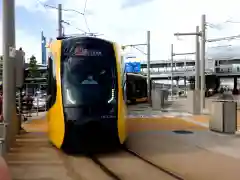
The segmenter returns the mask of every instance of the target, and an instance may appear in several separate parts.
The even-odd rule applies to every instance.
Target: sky
[[[90,32],[102,34],[101,38],[112,40],[122,45],[131,44],[142,44],[146,43],[146,31],[151,30],[151,60],[166,60],[170,58],[170,49],[171,43],[174,43],[174,53],[186,53],[195,51],[195,36],[190,36],[177,38],[172,35],[177,32],[194,32],[197,26],[201,26],[201,15],[205,13],[208,25],[207,30],[207,38],[210,39],[240,34],[240,23],[226,23],[226,21],[240,22],[239,14],[240,1],[236,0],[221,1],[213,0],[201,0],[201,4],[196,0],[138,0],[87,0],[86,15],[87,22]],[[83,13],[85,0],[15,0],[16,24],[16,44],[17,48],[22,47],[25,52],[27,58],[34,54],[37,58],[38,62],[41,62],[41,30],[44,34],[48,39],[57,37],[57,9],[45,8],[42,4],[46,4],[57,7],[57,3],[62,3],[63,9],[73,9]],[[240,56],[240,40],[233,40],[231,41],[223,41],[215,43],[207,43],[207,53],[209,57],[233,57]],[[89,31],[82,15],[71,11],[63,11],[63,19],[71,25],[64,24],[65,34],[81,34],[80,29],[84,31]],[[145,55],[131,48],[126,48],[125,54],[132,54],[136,56],[142,61],[146,59]],[[2,54],[2,12],[0,18],[0,54]],[[175,59],[185,58],[192,59],[195,57],[176,56]],[[140,50],[146,53],[146,46],[138,46]],[[1,13],[3,0],[0,0]]]

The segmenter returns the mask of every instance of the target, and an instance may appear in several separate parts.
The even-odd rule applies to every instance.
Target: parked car
[[[47,95],[43,94],[38,94],[38,95],[33,97],[33,109],[35,109],[39,111],[45,111],[46,109],[46,105]]]

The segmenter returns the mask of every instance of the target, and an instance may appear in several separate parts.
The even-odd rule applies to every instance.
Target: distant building
[[[38,67],[38,72],[39,72],[37,77],[31,77],[30,75],[29,68],[29,64],[27,63],[25,63],[25,70],[24,74],[25,78],[24,86],[23,88],[27,90],[30,94],[34,94],[34,92],[38,89],[44,89],[44,91],[47,87],[47,77],[48,79],[47,65],[37,65]]]
[[[32,89],[41,88],[45,88],[47,84],[47,65],[36,65],[38,66],[39,76],[34,78],[30,77],[29,68],[29,64],[27,63],[25,63],[25,68],[24,77],[25,75],[24,90],[25,88]],[[4,57],[0,56],[0,85],[2,85],[3,75],[3,58]]]
[[[46,38],[43,33],[42,31],[41,33],[41,38],[42,42],[41,43],[42,57],[42,64],[46,64],[47,55],[46,48]]]
[[[3,55],[0,55],[0,84],[2,84],[3,76]],[[25,57],[25,53],[20,46],[19,50],[22,51],[23,51],[24,55]]]

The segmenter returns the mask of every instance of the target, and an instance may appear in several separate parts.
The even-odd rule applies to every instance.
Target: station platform
[[[163,118],[174,118],[174,120],[180,120],[178,124],[178,122],[174,122],[175,126],[177,123],[178,127],[182,122],[184,125],[184,127],[187,127],[187,122],[189,122],[188,126],[189,125],[192,126],[193,124],[198,125],[193,127],[197,128],[201,127],[200,129],[204,128],[205,126],[205,129],[210,127],[209,126],[210,114],[208,113],[200,115],[193,115],[189,113],[183,112],[185,111],[181,109],[177,111],[170,108],[164,109],[162,111],[152,110],[152,109],[149,105],[145,103],[146,104],[141,104],[130,106],[129,107],[129,112],[128,117],[129,119],[138,120],[154,120],[158,119],[163,120]],[[240,109],[238,109],[237,112],[237,129],[240,130]],[[207,106],[209,106],[210,102],[207,102]]]
[[[225,180],[235,180],[239,179],[240,162],[240,142],[239,135],[226,135],[210,132],[207,125],[209,116],[193,116],[187,113],[154,111],[145,104],[135,106],[130,106],[127,122],[129,137],[126,144],[128,148],[139,154],[153,163],[160,166],[185,179],[196,180],[208,180],[212,179]],[[99,168],[92,164],[85,157],[70,157],[53,147],[49,142],[47,136],[47,122],[43,115],[39,118],[34,117],[22,125],[24,130],[20,135],[16,137],[16,142],[8,154],[6,159],[13,179],[19,180],[23,180],[52,179],[50,180],[96,179],[100,180],[111,179],[103,173]],[[171,179],[160,174],[153,176],[148,173],[152,170],[146,171],[145,167],[136,161],[127,156],[119,154],[105,156],[105,162],[114,169],[116,167],[123,179],[147,179],[148,176],[155,180],[160,179]]]
[[[128,121],[130,135],[127,144],[128,147],[150,161],[160,166],[165,168],[184,179],[199,180],[208,180],[212,179],[225,180],[235,180],[239,179],[240,161],[240,155],[239,151],[240,147],[240,141],[238,132],[234,135],[229,135],[212,132],[208,130],[209,125],[210,115],[192,115],[187,113],[173,112],[163,112],[157,111],[150,113],[152,108],[141,105],[131,107],[133,113],[129,117],[134,121]],[[237,111],[237,124],[239,130],[240,122],[240,111]],[[142,112],[141,109],[145,109]]]
[[[168,170],[184,179],[193,180],[210,180],[214,179],[223,180],[239,180],[240,160],[240,156],[239,152],[240,146],[240,140],[238,135],[234,136],[222,135],[207,131],[190,131],[186,132],[162,131],[158,131],[153,131],[132,133],[127,144],[128,147],[150,161]]]

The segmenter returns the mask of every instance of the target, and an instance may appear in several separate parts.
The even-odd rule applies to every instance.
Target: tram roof
[[[73,36],[75,35],[71,36],[70,34],[70,36],[62,37],[58,37],[57,40],[62,40],[63,42],[66,41],[75,41],[81,38],[82,39],[88,39],[97,40],[104,41],[110,43],[111,41],[101,38],[92,36],[85,36],[81,35],[83,36],[80,35],[76,36],[78,35]]]
[[[127,73],[126,72],[127,76],[134,77],[142,78],[146,78],[148,77],[139,73]]]

